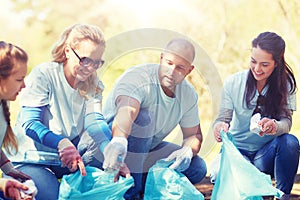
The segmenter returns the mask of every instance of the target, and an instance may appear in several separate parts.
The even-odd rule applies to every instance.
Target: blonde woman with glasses
[[[23,145],[19,147],[22,151],[21,160],[15,160],[20,163],[19,168],[22,171],[30,175],[35,182],[39,192],[36,198],[37,200],[58,199],[59,187],[58,178],[75,171],[80,170],[82,176],[86,175],[85,165],[89,165],[101,168],[103,156],[101,152],[111,136],[110,131],[101,113],[103,84],[98,78],[96,72],[103,64],[102,56],[105,49],[105,42],[102,31],[96,26],[87,24],[75,24],[64,31],[55,45],[52,51],[53,61],[44,63],[34,67],[26,80],[27,87],[20,96],[21,110],[16,130],[18,138],[22,139]],[[37,163],[28,163],[27,157],[30,157],[31,150],[35,150],[37,154],[44,154],[46,160],[38,160]],[[53,155],[58,154],[58,160],[47,160],[47,155]],[[23,156],[28,156],[22,161]]]

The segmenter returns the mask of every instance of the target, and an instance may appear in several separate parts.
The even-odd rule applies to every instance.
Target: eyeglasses
[[[256,114],[257,113],[262,113],[262,111],[261,106],[265,105],[265,97],[263,95],[259,95],[257,99],[256,106],[254,110],[252,115]]]
[[[74,53],[79,60],[79,64],[85,67],[90,67],[90,66],[97,70],[99,68],[102,66],[103,66],[104,62],[104,60],[96,61],[95,61],[92,59],[88,57],[82,57],[82,58],[77,54],[73,48],[71,48]]]

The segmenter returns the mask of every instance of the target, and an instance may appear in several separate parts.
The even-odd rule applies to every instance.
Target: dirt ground
[[[210,200],[213,187],[213,186],[210,182],[209,176],[205,178],[198,184],[194,186],[204,195],[205,199],[206,200]],[[300,200],[300,174],[297,174],[297,175],[294,182],[293,191],[292,189],[290,200]],[[272,198],[268,198],[268,200],[270,199],[274,199]],[[266,197],[265,199],[267,199]]]

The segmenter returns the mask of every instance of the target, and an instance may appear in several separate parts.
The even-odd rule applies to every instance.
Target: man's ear
[[[163,57],[163,53],[160,54],[160,59],[164,58]]]
[[[189,70],[188,73],[188,74],[191,73],[194,68],[194,65],[191,65]]]

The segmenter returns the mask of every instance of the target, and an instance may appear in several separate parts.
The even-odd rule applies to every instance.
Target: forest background
[[[250,68],[251,40],[263,31],[272,31],[282,36],[286,43],[286,60],[292,68],[299,83],[300,61],[300,5],[297,0],[216,0],[212,1],[204,0],[91,0],[84,1],[79,0],[0,0],[0,21],[1,25],[0,40],[7,41],[18,45],[27,51],[29,55],[29,73],[31,69],[40,63],[51,60],[51,48],[65,28],[76,23],[86,23],[98,25],[103,31],[108,44],[104,55],[105,65],[97,72],[105,85],[104,102],[115,81],[125,69],[138,64],[148,62],[159,62],[159,53],[166,43],[174,37],[185,37],[192,41],[196,47],[197,53],[195,63],[196,68],[188,78],[196,89],[199,96],[199,113],[204,140],[201,150],[199,154],[209,163],[219,150],[221,144],[216,144],[212,134],[211,125],[216,116],[220,99],[222,83],[226,77],[238,71]],[[295,134],[300,140],[300,114],[297,110],[293,116],[293,125],[291,133]],[[176,128],[167,140],[180,144],[182,140],[180,130]],[[16,102],[11,102],[12,118],[14,124],[19,110],[18,98]],[[299,91],[297,97],[297,105],[299,109]]]

